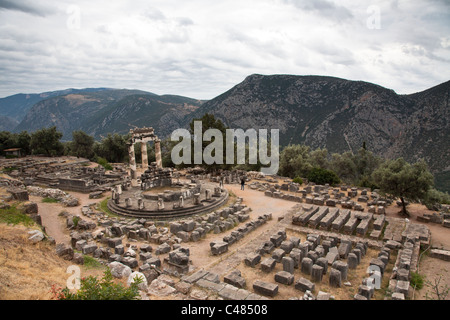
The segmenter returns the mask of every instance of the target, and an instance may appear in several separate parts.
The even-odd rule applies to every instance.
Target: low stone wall
[[[61,202],[64,206],[71,207],[75,207],[79,205],[79,203],[78,199],[71,195],[61,190],[57,189],[48,188],[44,188],[33,186],[27,186],[27,191],[28,189],[29,194],[45,198],[50,198],[55,199]]]
[[[435,258],[446,261],[450,261],[450,251],[437,249],[432,249],[430,252],[430,257]]]

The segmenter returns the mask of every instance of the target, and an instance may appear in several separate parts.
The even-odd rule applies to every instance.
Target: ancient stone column
[[[198,193],[194,194],[194,197],[193,201],[194,205],[200,205],[200,195],[201,194]]]
[[[127,207],[131,207],[132,205],[132,199],[130,198],[126,198],[125,201]]]
[[[158,210],[164,210],[165,206],[164,207],[164,202],[163,198],[158,198],[158,204],[157,202],[158,206]]]
[[[136,161],[135,157],[134,144],[130,142],[128,151],[129,153],[130,172],[131,180],[131,184],[132,186],[136,186],[137,184],[137,174]]]
[[[142,166],[143,170],[147,170],[148,168],[148,158],[147,147],[147,143],[145,142],[141,142],[141,150],[142,162]]]
[[[156,141],[155,139],[155,151],[157,167],[160,168],[162,168],[161,148],[161,144],[160,146],[161,140],[157,139]]]
[[[184,200],[183,196],[180,196],[179,201],[179,207],[182,208],[184,207]]]
[[[112,197],[111,195],[112,200],[116,200],[117,196],[118,196],[117,193],[116,189],[114,187],[112,190]]]
[[[138,198],[138,208],[139,210],[143,210],[145,207],[144,202],[142,198]]]

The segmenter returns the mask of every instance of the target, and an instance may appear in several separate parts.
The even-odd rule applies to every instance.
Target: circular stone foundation
[[[143,191],[138,187],[133,187],[123,191],[117,198],[108,200],[107,207],[114,213],[123,216],[137,218],[142,218],[160,220],[168,220],[187,217],[199,214],[203,214],[214,210],[225,204],[228,199],[228,192],[224,189],[220,189],[216,185],[204,184],[192,184],[182,187],[173,186],[169,187],[160,187]],[[180,197],[184,198],[181,201]]]

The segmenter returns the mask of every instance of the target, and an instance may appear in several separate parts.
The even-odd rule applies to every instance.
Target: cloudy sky
[[[254,73],[265,74],[325,75],[375,83],[404,94],[417,92],[450,80],[450,0],[351,1],[347,0],[183,0],[136,0],[132,1],[108,0],[88,1],[62,0],[0,0],[0,97],[21,93],[35,93],[70,88],[103,87],[139,89],[161,94],[177,94],[200,99],[210,99],[224,92]]]

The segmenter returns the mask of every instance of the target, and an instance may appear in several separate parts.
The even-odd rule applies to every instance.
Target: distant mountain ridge
[[[82,130],[98,139],[110,133],[126,134],[131,128],[144,126],[165,127],[169,125],[172,120],[185,115],[201,105],[201,101],[180,96],[168,95],[159,96],[152,93],[138,90],[116,89],[73,93],[49,98],[36,103],[28,112],[20,124],[15,127],[14,132],[25,130],[32,132],[44,127],[56,126],[63,134],[63,140],[70,140],[73,130]],[[167,135],[170,133],[162,130],[159,135]],[[161,119],[167,114],[171,114],[163,120]],[[177,126],[176,120],[172,125]],[[163,125],[158,124],[163,121]]]
[[[96,92],[98,91],[113,90],[108,88],[93,88],[77,89],[69,88],[69,89],[47,92],[36,94],[17,94],[0,99],[0,114],[11,118],[16,120],[19,122],[24,118],[29,109],[30,109],[37,103],[41,101],[52,97],[75,93]]]
[[[407,95],[400,95],[391,90],[378,85],[362,81],[352,81],[335,77],[317,76],[271,75],[254,74],[224,93],[209,101],[202,101],[191,98],[169,95],[157,95],[139,90],[99,89],[88,89],[50,95],[30,106],[32,100],[20,97],[0,99],[0,115],[21,122],[13,128],[15,132],[26,130],[31,132],[41,128],[56,125],[64,134],[64,140],[70,140],[72,130],[82,130],[98,139],[110,132],[124,134],[134,127],[153,126],[159,138],[167,138],[176,128],[188,128],[192,119],[199,118],[207,112],[213,114],[231,128],[280,129],[280,144],[284,145],[301,143],[316,148],[326,148],[331,152],[357,151],[364,143],[370,151],[387,158],[403,157],[412,163],[422,157],[427,161],[441,189],[450,191],[450,111],[449,106],[450,80],[425,91]],[[19,110],[27,110],[20,121]],[[11,107],[5,99],[17,103]],[[21,98],[24,105],[17,106]]]
[[[21,93],[10,96],[4,98],[0,98],[0,130],[11,131],[21,122],[31,108],[37,103],[48,98],[74,93],[97,92],[99,91],[112,90],[108,88],[93,88],[77,89],[69,88],[69,89],[32,94],[25,94]]]

